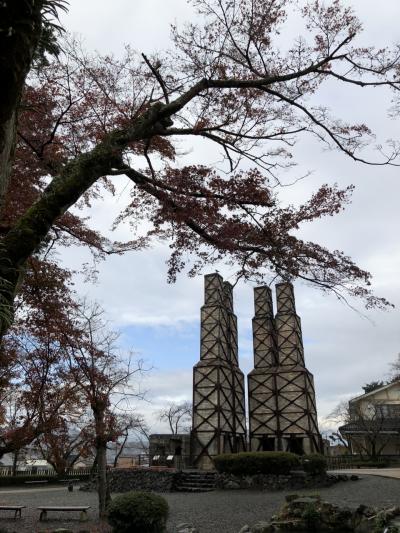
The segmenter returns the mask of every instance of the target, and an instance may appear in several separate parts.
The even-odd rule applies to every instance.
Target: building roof
[[[349,403],[360,400],[361,399],[367,398],[374,395],[379,391],[382,391],[390,388],[394,386],[395,385],[399,385],[400,387],[400,380],[397,380],[385,385],[381,387],[377,388],[372,391],[355,397],[350,400],[349,399]]]

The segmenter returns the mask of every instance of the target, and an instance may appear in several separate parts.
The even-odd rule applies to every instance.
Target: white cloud
[[[135,410],[144,416],[151,429],[151,433],[161,433],[170,431],[166,423],[159,420],[159,412],[171,402],[178,403],[185,401],[192,401],[192,373],[191,368],[177,371],[160,371],[154,370],[144,374],[140,382],[140,390],[145,393],[143,399],[134,403]],[[139,385],[136,381],[133,385],[133,389],[136,391]]]

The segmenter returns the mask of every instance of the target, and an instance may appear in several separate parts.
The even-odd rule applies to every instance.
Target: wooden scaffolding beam
[[[301,324],[300,319],[296,313],[293,286],[289,282],[276,285],[277,313],[273,319],[272,293],[268,287],[259,287],[255,289],[255,316],[253,320],[254,368],[248,376],[250,446],[252,450],[281,450],[305,453],[321,451],[321,439],[318,428],[313,375],[305,368]]]
[[[232,287],[229,283],[225,283],[219,274],[205,275],[205,301],[201,311],[201,337],[200,360],[193,369],[193,416],[192,445],[194,466],[204,469],[214,468],[212,458],[218,454],[244,450],[246,443],[244,384],[244,377],[238,366],[237,321],[233,311],[233,300]]]

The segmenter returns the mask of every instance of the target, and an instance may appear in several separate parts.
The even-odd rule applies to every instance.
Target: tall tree
[[[60,353],[59,347],[63,340],[58,333],[57,324],[67,320],[76,304],[71,279],[73,272],[57,265],[57,251],[61,245],[64,248],[76,244],[89,247],[93,254],[95,262],[109,254],[119,250],[119,243],[112,243],[97,232],[89,228],[79,213],[66,213],[53,227],[39,248],[26,262],[22,279],[16,296],[14,318],[8,313],[8,322],[13,318],[13,326],[9,331],[1,348],[0,369],[0,390],[7,396],[18,359],[22,363],[30,349],[36,346],[36,355],[45,357],[49,346]],[[22,142],[17,140],[13,167],[0,216],[0,235],[6,234],[16,221],[35,203],[46,186],[48,179],[39,158]],[[19,113],[19,138],[34,134],[35,141],[44,143],[54,126],[54,102],[40,100],[35,91],[25,90]],[[62,150],[52,145],[51,150],[53,154],[60,154]],[[85,197],[87,202],[97,194],[93,191]],[[91,271],[86,269],[85,274],[90,277]],[[7,318],[3,306],[3,318]],[[28,444],[28,432],[24,444]],[[32,439],[37,432],[31,432]]]
[[[344,424],[332,435],[334,441],[338,441],[360,455],[365,456],[370,460],[374,461],[379,457],[387,444],[394,438],[398,439],[398,435],[394,437],[395,432],[392,427],[388,428],[387,424],[392,418],[390,414],[386,413],[384,400],[380,400],[372,399],[367,407],[357,402],[350,403],[346,402],[341,402],[329,417],[337,423]]]
[[[363,159],[362,150],[373,137],[366,124],[349,124],[331,116],[326,108],[314,104],[313,96],[326,81],[356,88],[370,87],[399,89],[399,49],[377,49],[358,45],[357,38],[363,28],[351,9],[334,0],[325,5],[318,0],[304,4],[299,8],[306,28],[305,38],[297,39],[284,51],[280,39],[288,16],[298,5],[290,0],[245,0],[239,3],[226,0],[195,0],[200,22],[174,32],[175,53],[151,58],[137,56],[129,49],[124,60],[86,56],[75,47],[69,49],[64,61],[51,64],[30,81],[30,88],[40,97],[40,91],[53,98],[58,114],[47,140],[38,144],[34,133],[20,136],[43,167],[47,182],[36,201],[6,231],[0,247],[0,289],[3,305],[11,310],[16,291],[27,261],[41,246],[58,220],[106,176],[125,175],[132,183],[132,200],[119,219],[128,218],[134,227],[142,219],[149,220],[151,228],[146,237],[138,237],[134,246],[144,246],[152,236],[171,239],[170,280],[184,267],[186,253],[198,256],[190,273],[196,273],[201,266],[222,259],[237,265],[239,276],[263,278],[272,270],[283,279],[299,278],[342,296],[347,293],[364,299],[367,306],[386,306],[389,302],[373,295],[370,289],[370,276],[339,251],[331,252],[315,243],[305,242],[294,235],[300,224],[341,210],[351,191],[323,185],[303,206],[282,208],[273,189],[280,177],[280,169],[292,165],[291,148],[302,135],[313,135],[328,147],[338,150],[355,161],[382,165],[392,164],[398,153],[397,145],[375,162]],[[203,165],[182,166],[179,161],[178,140],[196,136],[220,148],[225,155],[229,172],[227,176]],[[255,167],[239,166],[241,160],[246,160]],[[8,327],[7,320],[2,320],[4,332]]]
[[[63,31],[58,22],[59,11],[66,11],[68,3],[64,0],[41,0],[34,2],[27,0],[3,1],[0,7],[0,76],[3,81],[0,91],[1,100],[0,111],[0,235],[4,235],[38,198],[45,187],[48,180],[38,157],[32,157],[32,151],[27,149],[18,139],[23,138],[26,131],[35,131],[35,141],[39,144],[41,137],[47,140],[54,125],[54,108],[51,103],[32,97],[32,92],[28,90],[23,91],[26,76],[31,68],[37,77],[43,67],[49,64],[50,57],[59,56],[60,50],[58,39]],[[97,259],[107,252],[111,254],[111,244],[98,233],[88,228],[83,219],[68,212],[55,226],[35,253],[34,260],[28,260],[23,270],[29,274],[24,276],[24,291],[39,294],[46,286],[54,284],[54,268],[57,268],[56,283],[68,283],[70,272],[64,270],[62,279],[60,267],[55,267],[52,251],[56,244],[67,246],[78,243],[90,247]],[[0,313],[5,324],[11,324],[13,317],[12,308],[0,297]],[[32,117],[38,119],[38,108],[49,103],[49,108],[44,110],[39,121],[33,122]],[[0,277],[0,286],[8,287],[7,281]],[[35,279],[39,270],[42,286]],[[15,130],[18,121],[19,136],[15,139]],[[57,307],[57,302],[53,300],[53,308]],[[21,308],[21,302],[17,301],[17,308]],[[36,312],[34,305],[30,312]],[[41,302],[41,294],[36,300]],[[34,287],[30,286],[34,280]]]
[[[17,296],[16,309],[21,316],[21,308],[28,306],[32,314],[51,316],[62,313],[67,313],[66,303],[71,304],[70,286],[71,272],[56,264],[58,248],[76,245],[88,247],[92,251],[95,262],[109,254],[121,251],[121,243],[112,243],[98,232],[89,228],[85,220],[77,212],[73,214],[68,212],[57,221],[39,247],[26,263]],[[46,143],[54,127],[54,121],[59,117],[54,109],[55,102],[50,99],[43,99],[43,91],[37,91],[27,89],[24,94],[23,103],[19,115],[19,140],[16,144],[14,163],[0,216],[0,235],[5,235],[15,223],[38,199],[47,185],[48,179],[47,172],[41,161],[21,139],[28,138],[37,145]],[[61,157],[62,149],[56,145],[49,148],[54,157]],[[86,203],[98,194],[94,189],[84,197]],[[62,291],[64,298],[53,297],[56,289],[59,297]],[[91,272],[86,269],[85,274],[89,276]],[[9,323],[13,313],[9,313]]]
[[[392,363],[390,365],[391,370],[390,373],[390,380],[391,382],[395,381],[400,380],[400,352],[397,356],[396,360]]]
[[[139,433],[139,435],[143,435],[144,418],[140,415],[129,414],[125,413],[116,417],[116,426],[115,453],[113,462],[113,466],[117,467],[119,459],[127,446],[129,437],[135,434]]]
[[[0,209],[8,186],[8,180],[12,163],[18,109],[26,77],[32,66],[35,59],[43,61],[45,52],[55,53],[59,52],[56,42],[56,33],[59,28],[56,23],[58,16],[58,10],[66,10],[66,0],[6,0],[0,3],[0,76],[2,80],[0,90]]]
[[[37,255],[29,259],[27,271],[17,297],[15,319],[2,344],[0,392],[0,410],[8,412],[8,416],[1,425],[2,445],[0,445],[0,455],[10,451],[17,451],[42,435],[54,434],[62,430],[60,423],[76,414],[81,402],[76,384],[73,380],[65,354],[64,338],[57,324],[67,322],[77,306],[71,284],[70,273],[59,267],[50,258],[42,259]],[[15,418],[9,416],[15,409],[17,414]],[[73,331],[78,336],[79,330]]]
[[[362,386],[362,388],[366,394],[384,386],[386,382],[382,381],[373,381],[371,382],[366,384]]]
[[[119,356],[115,342],[117,338],[116,334],[109,330],[104,320],[102,309],[96,304],[89,306],[84,303],[76,309],[75,314],[65,323],[59,325],[59,329],[64,337],[66,354],[69,361],[70,370],[82,396],[91,410],[93,421],[94,446],[96,453],[98,476],[99,516],[104,519],[106,513],[106,507],[110,497],[107,482],[107,446],[109,442],[114,441],[120,436],[121,431],[113,404],[127,397],[138,396],[132,387],[127,388],[133,375],[139,373],[142,369],[141,360],[134,364],[129,357],[124,360]],[[78,329],[79,335],[75,334]]]
[[[59,476],[64,475],[67,469],[72,467],[82,458],[93,458],[93,445],[94,441],[93,426],[82,405],[78,406],[70,406],[69,412],[65,412],[57,417],[49,431],[44,431],[36,441],[38,447],[42,456],[54,469]]]
[[[7,453],[15,453],[31,443],[44,433],[52,432],[56,428],[59,417],[63,415],[70,410],[75,397],[76,385],[68,379],[64,359],[52,339],[48,339],[47,346],[42,343],[37,343],[37,339],[20,337],[17,339],[7,340],[7,350],[15,350],[16,362],[12,378],[9,384],[1,388],[0,405],[1,412],[0,425],[0,457]]]
[[[159,420],[167,422],[172,434],[177,434],[182,431],[186,433],[190,431],[191,420],[192,414],[192,404],[186,401],[180,403],[172,402],[166,407],[159,411]]]

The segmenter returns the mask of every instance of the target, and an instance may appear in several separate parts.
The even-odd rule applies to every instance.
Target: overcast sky
[[[373,286],[377,295],[385,297],[397,306],[395,310],[387,312],[367,312],[365,318],[331,296],[323,296],[311,288],[296,283],[297,310],[302,319],[306,364],[314,375],[320,420],[326,417],[340,400],[359,394],[364,383],[387,377],[389,365],[400,351],[400,251],[399,247],[400,217],[399,201],[400,195],[399,170],[394,168],[370,167],[354,163],[340,154],[323,151],[321,146],[309,139],[299,144],[296,150],[299,174],[312,169],[311,177],[295,186],[284,190],[284,200],[291,202],[301,201],[323,183],[355,184],[356,188],[352,203],[343,214],[308,226],[303,232],[306,237],[331,248],[342,250],[364,268],[373,273]],[[199,358],[199,314],[203,293],[203,278],[189,279],[182,273],[175,285],[167,285],[165,261],[168,257],[168,246],[157,245],[153,250],[110,258],[99,266],[98,284],[91,286],[76,278],[76,288],[80,294],[86,294],[103,304],[114,326],[121,330],[123,346],[132,348],[153,367],[140,386],[148,390],[147,401],[138,406],[138,410],[149,416],[168,401],[191,399],[192,367]],[[140,52],[150,53],[169,47],[169,24],[176,22],[180,23],[193,17],[192,8],[183,0],[149,0],[142,2],[127,0],[70,0],[70,11],[62,20],[68,31],[80,34],[84,39],[87,49],[119,55],[127,42]],[[332,108],[336,116],[353,121],[366,122],[374,128],[380,141],[399,136],[399,122],[387,118],[382,95],[375,90],[338,89],[328,83],[319,96],[321,102]],[[364,23],[362,42],[378,46],[394,44],[398,39],[398,25],[400,6],[399,0],[382,0],[379,11],[375,0],[349,0]],[[251,319],[253,314],[251,285],[238,285],[235,290],[235,309],[239,319],[240,349],[240,362],[242,370],[247,373],[252,367]],[[110,199],[95,204],[91,212],[96,227],[109,231],[113,218],[123,200],[123,192]],[[193,143],[189,149],[194,162],[210,164],[210,153],[204,147]],[[67,266],[76,267],[90,258],[80,251],[69,250],[62,258]],[[128,238],[127,230],[122,228],[114,238]],[[151,424],[154,431],[165,429],[153,418]],[[220,268],[228,280],[233,273]],[[121,192],[125,183],[120,183]]]

